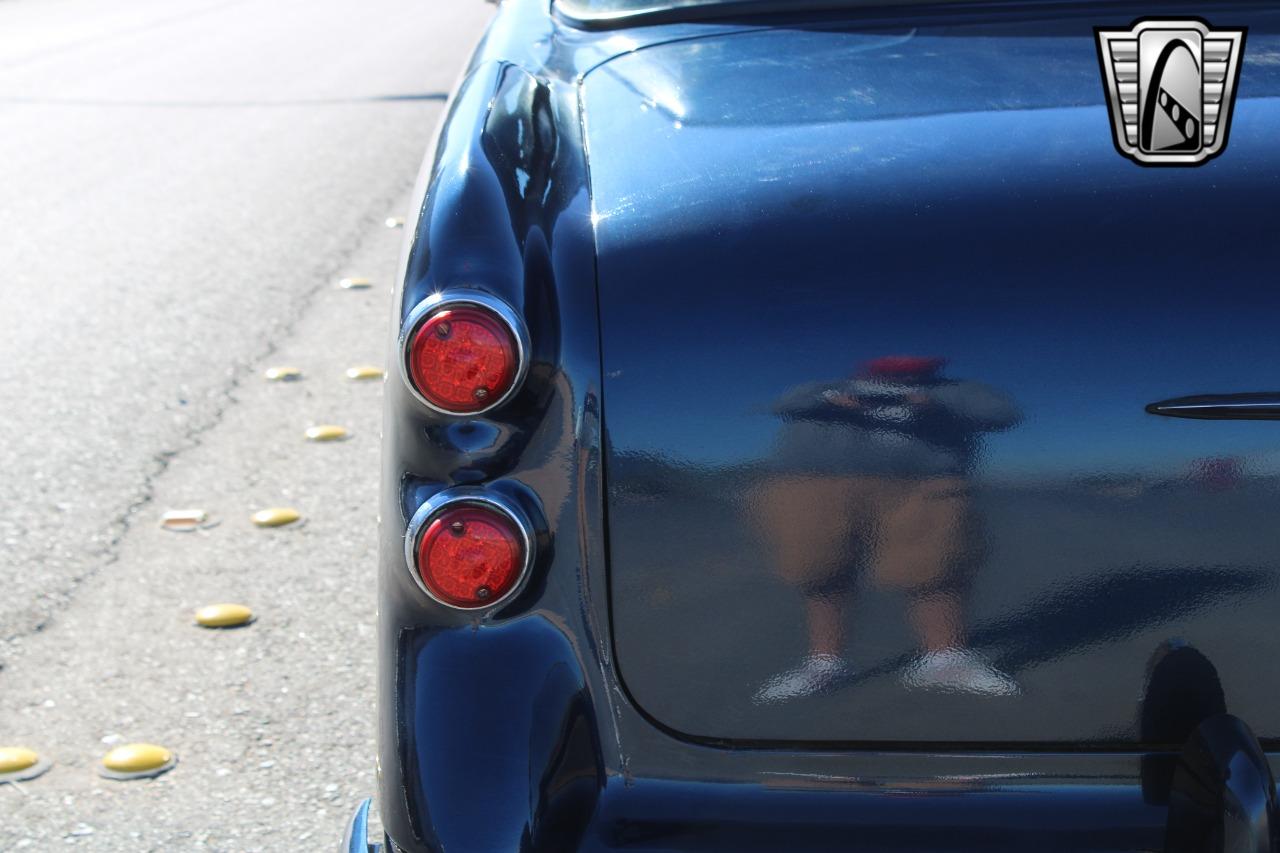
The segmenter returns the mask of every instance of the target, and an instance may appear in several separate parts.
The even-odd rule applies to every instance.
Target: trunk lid
[[[1280,566],[1280,423],[1173,419],[1145,413],[1147,404],[1188,394],[1280,391],[1276,272],[1280,267],[1279,16],[1257,6],[1217,10],[1213,24],[1250,27],[1228,151],[1200,168],[1144,169],[1114,150],[1091,27],[1129,25],[1115,16],[867,28],[793,26],[658,45],[611,61],[586,76],[583,98],[598,246],[611,600],[616,660],[632,698],[660,723],[690,736],[743,741],[1130,744],[1164,739],[1144,700],[1156,661],[1178,647],[1195,650],[1185,689],[1246,719],[1262,739],[1280,737],[1274,622]]]

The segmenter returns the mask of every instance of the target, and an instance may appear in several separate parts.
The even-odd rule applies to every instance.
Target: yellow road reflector
[[[286,366],[269,367],[264,373],[264,377],[269,381],[296,381],[302,379],[302,371],[296,367]]]
[[[345,375],[348,379],[355,380],[370,380],[381,379],[383,376],[383,372],[380,368],[372,366],[357,366],[346,369]]]
[[[0,773],[5,774],[19,772],[35,766],[39,761],[39,755],[32,750],[20,747],[5,747],[0,749]]]
[[[38,753],[25,747],[0,747],[0,783],[25,781],[36,778],[46,772],[51,767],[51,762],[40,757]]]
[[[161,527],[166,530],[177,532],[189,532],[199,529],[213,526],[207,512],[201,509],[176,509],[166,511],[161,518]]]
[[[350,290],[359,290],[371,288],[373,283],[370,279],[362,277],[349,277],[339,280],[339,288]]]
[[[254,619],[251,609],[243,605],[227,603],[221,603],[204,606],[196,610],[194,616],[196,622],[202,626],[212,628],[236,627],[246,625]]]
[[[140,743],[132,743],[117,747],[109,751],[102,759],[99,774],[107,778],[122,780],[153,777],[165,772],[173,767],[176,762],[176,757],[170,750],[154,744]]]
[[[308,441],[317,442],[323,442],[340,441],[349,437],[348,431],[343,427],[336,425],[318,425],[308,428],[305,433],[305,436]]]
[[[405,223],[405,219],[398,217],[388,217],[385,221],[386,227],[394,229],[395,228],[402,228]]]
[[[252,519],[253,523],[260,527],[278,527],[290,524],[299,520],[301,516],[298,510],[287,507],[276,507],[261,510],[253,514]]]

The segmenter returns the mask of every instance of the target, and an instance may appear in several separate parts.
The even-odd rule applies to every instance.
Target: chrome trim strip
[[[479,290],[454,289],[435,293],[418,303],[408,315],[402,325],[398,342],[400,353],[400,372],[405,385],[417,400],[435,412],[455,417],[474,417],[490,411],[508,401],[520,387],[528,371],[530,345],[526,326],[522,319],[506,302]],[[419,327],[434,311],[465,305],[479,306],[495,313],[509,328],[516,342],[518,363],[515,376],[509,389],[482,408],[471,412],[459,412],[441,408],[425,398],[414,385],[409,364],[409,342]]]
[[[368,815],[371,803],[371,799],[365,799],[358,807],[348,823],[340,849],[341,853],[380,853],[382,845],[369,843],[368,838]]]
[[[445,607],[462,612],[475,613],[490,611],[517,596],[526,585],[534,559],[534,541],[532,524],[523,509],[509,497],[493,490],[480,487],[465,486],[446,489],[433,496],[420,506],[409,521],[404,540],[404,550],[408,571],[418,588],[433,601]],[[485,506],[506,515],[520,531],[525,556],[518,580],[509,591],[493,601],[478,607],[463,607],[441,600],[423,582],[417,569],[417,549],[421,535],[432,519],[446,508],[458,504]]]
[[[1280,420],[1280,392],[1251,392],[1245,393],[1197,395],[1155,402],[1145,407],[1145,411],[1150,414],[1184,418],[1234,420]]]

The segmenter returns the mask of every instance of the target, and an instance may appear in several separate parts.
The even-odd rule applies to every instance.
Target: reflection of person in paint
[[[1002,393],[980,383],[944,378],[943,359],[895,356],[872,360],[850,379],[809,383],[787,393],[772,409],[784,421],[774,459],[776,472],[752,498],[752,511],[774,552],[778,572],[803,593],[810,649],[799,665],[768,680],[757,693],[757,702],[779,701],[833,688],[853,674],[843,659],[845,614],[859,576],[866,572],[877,586],[903,591],[907,599],[907,616],[920,641],[921,655],[902,675],[907,687],[1005,696],[1019,692],[1015,682],[965,645],[964,606],[974,568],[982,561],[982,539],[967,491],[967,481],[980,447],[980,432],[1009,428],[1020,419],[1016,408]]]

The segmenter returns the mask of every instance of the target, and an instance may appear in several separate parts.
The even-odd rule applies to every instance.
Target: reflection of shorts
[[[751,495],[751,511],[775,557],[777,569],[784,579],[812,594],[831,593],[851,586],[864,566],[876,586],[924,593],[959,582],[964,568],[976,563],[974,552],[980,543],[963,477],[916,479],[860,475],[783,476],[767,481]]]

